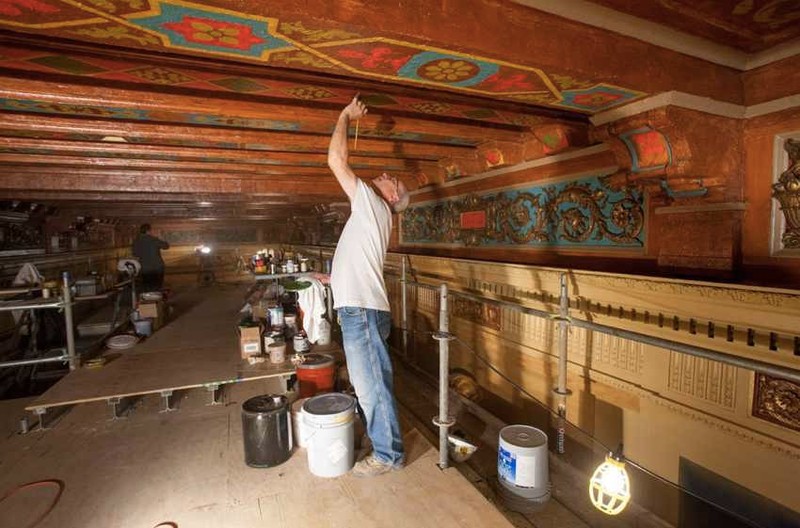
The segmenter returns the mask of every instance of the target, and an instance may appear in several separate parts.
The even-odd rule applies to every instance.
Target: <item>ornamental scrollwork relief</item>
[[[791,381],[762,374],[756,374],[756,388],[753,406],[753,415],[764,420],[795,430],[800,432],[800,385]]]
[[[613,186],[604,178],[592,177],[577,181],[476,195],[475,194],[412,206],[402,216],[402,243],[460,244],[470,246],[530,245],[535,246],[573,246],[578,245],[614,247],[618,246],[641,247],[644,242],[644,196],[640,188]],[[479,223],[463,223],[462,215],[478,215]]]
[[[782,236],[782,245],[788,249],[800,249],[800,139],[789,139],[783,144],[789,158],[789,167],[779,177],[777,183],[773,184],[773,197],[779,201],[786,223],[785,231]]]

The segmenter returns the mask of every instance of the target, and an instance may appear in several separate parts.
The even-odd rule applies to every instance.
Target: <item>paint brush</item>
[[[359,126],[360,120],[359,118],[356,122],[355,133],[355,137],[353,151],[357,150],[357,146],[358,138]]]

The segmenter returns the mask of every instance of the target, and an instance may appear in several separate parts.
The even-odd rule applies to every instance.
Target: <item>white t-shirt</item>
[[[336,248],[332,264],[331,285],[334,298],[334,308],[349,306],[374,309],[388,312],[390,309],[383,276],[383,267],[392,225],[392,213],[387,203],[368,185],[358,178],[356,189],[351,205],[351,214],[343,230]]]

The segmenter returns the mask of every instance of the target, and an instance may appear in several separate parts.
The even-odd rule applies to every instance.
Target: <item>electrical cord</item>
[[[43,480],[31,482],[19,485],[5,492],[0,498],[0,503],[4,502],[8,498],[25,489],[52,485],[57,486],[58,490],[50,505],[48,507],[43,513],[30,524],[25,527],[18,527],[21,528],[33,528],[42,522],[52,511],[58,503],[65,488],[65,485],[63,481],[55,479],[46,479]]]

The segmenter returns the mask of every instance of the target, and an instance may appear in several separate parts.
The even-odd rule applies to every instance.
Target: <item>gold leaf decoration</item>
[[[280,24],[280,31],[285,35],[298,38],[306,42],[325,42],[339,40],[344,40],[361,37],[360,35],[340,30],[312,30],[305,27],[302,22],[295,22],[293,23],[285,22]]]
[[[593,85],[591,82],[585,81],[580,81],[570,76],[554,74],[550,75],[551,78],[559,88],[563,90],[579,88],[579,89],[592,87]]]
[[[272,56],[272,63],[293,64],[297,64],[314,68],[320,68],[331,69],[335,67],[333,64],[310,53],[302,51],[298,51],[291,53],[286,53],[276,54]]]
[[[72,31],[73,34],[91,37],[96,39],[107,40],[121,40],[130,39],[142,45],[152,44],[156,45],[160,42],[156,37],[145,33],[139,34],[130,33],[127,27],[118,26],[106,27],[108,28],[97,27],[81,29]]]
[[[115,13],[117,8],[114,2],[107,0],[88,0],[88,3],[97,8],[105,11],[111,13]]]

